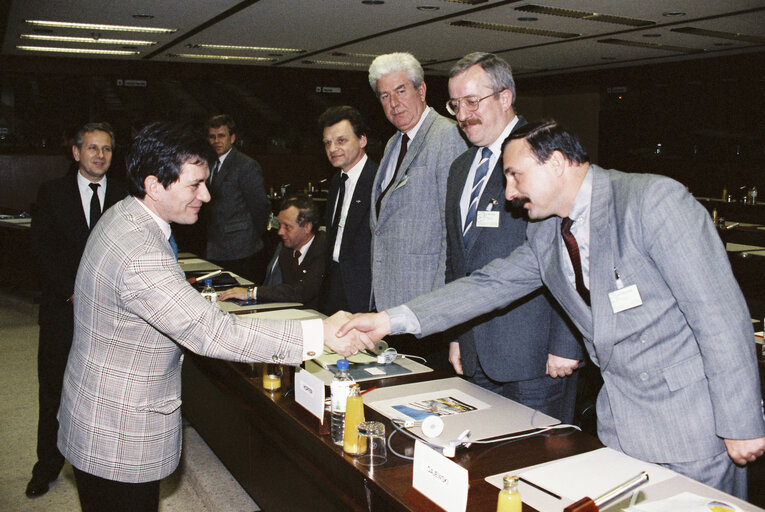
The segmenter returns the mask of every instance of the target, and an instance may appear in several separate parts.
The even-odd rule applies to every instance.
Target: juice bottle
[[[498,494],[497,512],[522,512],[522,503],[520,494],[518,490],[518,477],[516,476],[505,475],[503,478],[503,488]]]
[[[364,421],[363,400],[360,394],[359,385],[354,383],[350,387],[349,393],[346,404],[343,447],[345,452],[351,455],[359,455],[366,452],[366,440],[362,440],[363,445],[359,445],[358,425]]]

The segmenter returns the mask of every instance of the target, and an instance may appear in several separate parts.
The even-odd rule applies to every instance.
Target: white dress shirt
[[[343,233],[346,219],[356,185],[363,169],[369,157],[365,154],[349,171],[343,171],[348,177],[345,183],[345,189],[343,201],[340,217],[338,224],[334,248],[332,258],[334,262],[339,262],[339,256]],[[338,206],[336,203],[332,211],[335,212]]]
[[[100,202],[101,210],[103,212],[105,197],[105,193],[107,182],[106,176],[103,176],[100,181],[93,182],[85,178],[78,170],[77,175],[77,182],[83,208],[87,225],[90,226],[90,206],[93,194],[93,192],[89,185],[92,183],[97,183],[100,185],[97,190],[97,194]]]
[[[380,184],[380,193],[387,188],[389,182],[394,178],[395,169],[400,151],[402,132],[398,132],[397,137],[391,144],[391,154],[388,160],[385,172],[385,178]],[[431,109],[431,107],[426,107],[421,116],[418,122],[412,129],[407,132],[405,132],[409,139],[407,143],[407,149],[415,137],[420,128]]]

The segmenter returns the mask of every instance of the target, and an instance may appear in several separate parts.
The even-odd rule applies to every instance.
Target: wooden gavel
[[[599,512],[601,508],[626,495],[650,480],[648,475],[645,471],[627,481],[608,491],[594,500],[588,497],[586,497],[564,508],[564,512]]]

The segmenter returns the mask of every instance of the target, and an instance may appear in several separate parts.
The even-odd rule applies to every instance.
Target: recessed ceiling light
[[[514,9],[517,11],[528,12],[537,14],[541,14],[571,18],[583,20],[616,24],[631,26],[646,26],[656,24],[652,21],[618,16],[587,11],[583,11],[553,7],[536,5],[525,5]]]
[[[174,33],[178,29],[173,29],[157,27],[149,27],[118,25],[97,24],[87,23],[65,22],[42,20],[25,20],[25,22],[36,26],[40,26],[58,28],[65,28],[108,31],[121,31],[136,32],[159,33]]]
[[[440,10],[440,7],[436,6],[428,5],[424,5],[426,6],[419,6],[415,9],[422,11],[435,11]]]
[[[192,54],[168,54],[169,57],[179,58],[202,59],[225,60],[249,61],[266,62],[275,62],[277,59],[266,57],[244,56],[220,55]]]
[[[18,37],[22,39],[41,40],[47,41],[66,42],[97,44],[139,45],[146,46],[150,46],[158,43],[155,41],[117,39],[86,37],[62,36],[58,36],[34,34],[22,34]]]
[[[293,53],[302,53],[306,51],[302,49],[286,48],[268,47],[250,46],[230,45],[208,44],[187,44],[186,46],[190,48],[220,49],[225,50],[238,50],[245,51],[268,52]]]
[[[648,38],[657,38],[661,37],[661,34],[655,33],[649,33],[647,34],[643,34],[643,36],[641,37]]]
[[[519,17],[517,21],[528,22],[538,21],[538,18],[534,17],[525,16],[523,17]]]
[[[450,23],[451,26],[472,28],[525,34],[559,38],[564,39],[573,38],[581,35],[577,33],[570,33],[545,30],[516,26],[492,23],[468,21],[466,20],[460,20]]]
[[[372,59],[377,58],[378,54],[357,53],[353,52],[332,52],[330,55],[340,57],[352,57],[357,58]]]
[[[306,60],[302,63],[308,64],[327,65],[333,66],[352,67],[368,68],[368,64],[362,63],[357,63],[341,61],[314,60]]]
[[[487,0],[443,0],[443,1],[455,3],[460,3],[464,4],[475,5],[487,2]]]
[[[636,47],[659,50],[691,54],[703,53],[707,50],[702,49],[692,48],[654,43],[625,40],[614,38],[606,38],[608,39],[598,40],[599,43],[632,47]]]
[[[715,38],[749,42],[750,43],[761,44],[765,44],[765,38],[760,36],[749,35],[738,33],[703,29],[692,27],[683,27],[679,28],[671,29],[671,31],[681,33]]]
[[[16,48],[27,51],[49,52],[58,53],[92,54],[113,55],[119,55],[123,56],[134,55],[138,55],[141,53],[137,51],[115,50],[95,49],[75,48],[45,47],[16,45]]]
[[[136,19],[152,19],[156,16],[153,15],[147,14],[135,14],[131,16]]]
[[[666,11],[662,13],[662,16],[667,17],[674,17],[685,16],[686,14],[685,12],[677,11]]]
[[[362,0],[362,2],[360,3],[367,5],[381,5],[385,3],[384,0]]]

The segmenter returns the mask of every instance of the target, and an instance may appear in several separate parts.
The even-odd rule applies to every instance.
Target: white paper
[[[684,492],[668,498],[648,503],[642,503],[638,505],[627,508],[624,512],[741,512],[741,509],[727,501],[716,500],[705,497],[689,492]]]

